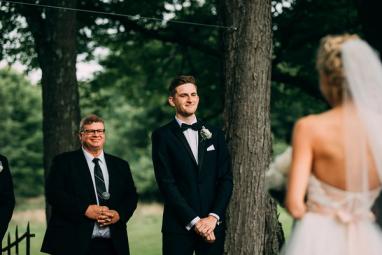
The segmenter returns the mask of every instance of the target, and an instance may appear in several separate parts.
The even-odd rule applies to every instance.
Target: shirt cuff
[[[209,216],[212,216],[215,217],[219,222],[220,218],[217,214],[213,213],[209,213]]]
[[[209,216],[212,216],[216,218],[217,220],[217,225],[219,225],[221,223],[220,218],[217,214],[213,213],[209,213]]]
[[[198,216],[194,218],[186,227],[186,228],[188,231],[192,229],[191,228],[200,220],[200,217]]]

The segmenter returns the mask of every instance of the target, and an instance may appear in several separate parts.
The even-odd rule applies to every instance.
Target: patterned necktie
[[[104,204],[105,200],[103,194],[106,194],[106,186],[104,180],[103,174],[101,168],[99,164],[100,159],[99,158],[95,158],[92,160],[95,165],[94,168],[94,173],[96,189],[99,202],[100,205]]]

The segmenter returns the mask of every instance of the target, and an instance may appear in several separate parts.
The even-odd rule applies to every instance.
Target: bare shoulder
[[[308,132],[312,132],[318,125],[320,121],[320,116],[318,115],[310,115],[303,117],[296,121],[294,128],[295,132],[304,132],[304,133]]]
[[[309,115],[298,120],[295,124],[293,133],[295,137],[302,137],[305,139],[310,138],[310,140],[317,142],[317,139],[320,140],[328,138],[334,131],[338,129],[338,123],[335,113],[334,115],[331,111],[327,111],[319,114]]]

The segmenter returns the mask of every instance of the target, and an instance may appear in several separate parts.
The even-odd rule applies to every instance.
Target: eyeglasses
[[[101,135],[105,133],[105,129],[84,129],[86,130],[82,130],[81,133],[84,133],[88,135],[92,135],[101,134]]]

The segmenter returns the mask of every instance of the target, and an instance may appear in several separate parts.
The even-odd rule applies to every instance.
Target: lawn
[[[161,226],[162,206],[158,204],[140,204],[127,226],[129,235],[129,240],[131,255],[161,255],[161,234],[160,230]],[[8,230],[10,231],[13,239],[16,225],[19,225],[19,235],[25,232],[27,224],[30,221],[31,232],[37,235],[31,240],[32,248],[31,255],[39,255],[44,253],[39,252],[45,231],[45,223],[44,202],[43,198],[35,198],[37,199],[19,200]],[[282,208],[278,208],[280,215],[280,220],[282,223],[286,237],[288,237],[290,232],[292,221],[291,219]],[[25,249],[22,245],[20,255],[25,254]],[[4,238],[3,245],[5,244],[6,238]]]
[[[131,255],[161,255],[161,234],[160,230],[161,226],[162,206],[158,204],[140,204],[127,226],[129,235],[129,240]],[[18,199],[16,208],[8,230],[11,234],[11,239],[14,240],[14,236],[16,225],[18,225],[20,235],[25,232],[27,224],[30,221],[31,232],[35,234],[35,236],[31,242],[31,255],[43,255],[40,251],[42,241],[45,231],[46,226],[45,221],[44,203],[43,198],[36,198],[38,199],[20,200]],[[25,254],[25,244],[23,243],[20,248],[20,255]],[[6,236],[3,241],[3,246],[6,244]]]

